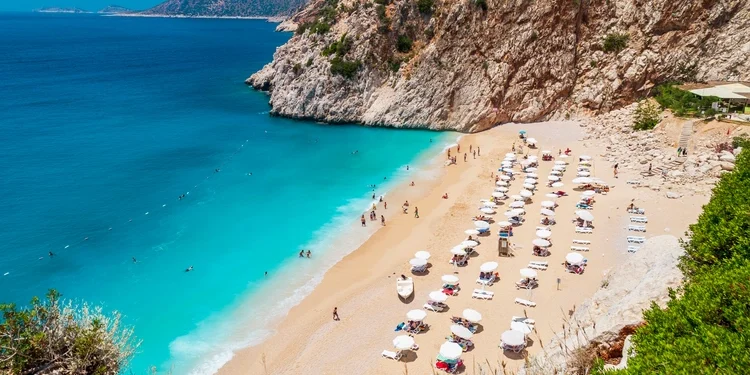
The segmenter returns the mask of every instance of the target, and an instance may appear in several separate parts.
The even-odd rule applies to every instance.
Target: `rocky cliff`
[[[646,94],[653,85],[667,80],[750,79],[750,0],[462,0],[314,0],[291,20],[303,28],[274,54],[274,60],[246,81],[253,87],[269,91],[272,114],[334,122],[359,122],[364,124],[480,131],[502,122],[530,122],[581,111],[603,112],[626,104],[636,97]],[[283,29],[295,29],[287,23]]]
[[[304,0],[167,0],[154,7],[139,13],[147,15],[162,15],[196,17],[265,17],[286,16],[295,12],[307,2]]]

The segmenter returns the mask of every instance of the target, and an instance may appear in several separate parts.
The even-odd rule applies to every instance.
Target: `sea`
[[[53,287],[69,300],[102,306],[108,314],[116,310],[142,343],[125,373],[212,374],[240,348],[259,343],[274,331],[275,324],[320,281],[324,272],[373,233],[377,224],[363,230],[353,225],[373,200],[409,178],[434,178],[430,160],[456,139],[457,134],[314,123],[269,116],[268,96],[245,86],[244,79],[270,61],[275,50],[292,36],[274,31],[276,24],[255,20],[143,18],[61,14],[0,13],[0,284],[0,301],[22,305]],[[300,249],[311,249],[312,259],[297,257]]]

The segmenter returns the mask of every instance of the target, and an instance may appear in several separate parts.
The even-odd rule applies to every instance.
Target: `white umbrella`
[[[507,166],[509,167],[513,165],[513,163],[512,159],[506,159],[501,162],[501,166]]]
[[[581,155],[579,158],[579,159],[584,160],[591,160],[592,158],[591,156],[585,155]]]
[[[450,252],[455,255],[459,255],[462,256],[467,254],[467,253],[464,248],[464,247],[459,245],[459,246],[452,248]]]
[[[517,215],[520,215],[525,213],[525,210],[522,208],[515,208],[511,210],[511,212]]]
[[[528,144],[536,144],[537,142],[535,138],[528,138],[527,141]]]
[[[541,212],[542,215],[547,216],[555,216],[555,212],[551,210],[547,209],[542,209]]]
[[[401,350],[408,350],[415,346],[414,345],[415,341],[414,338],[408,335],[401,335],[396,337],[393,341],[393,345],[396,349]]]
[[[539,182],[536,179],[532,178],[528,178],[524,180],[524,184],[536,184]]]
[[[441,303],[446,301],[448,297],[448,296],[441,291],[434,291],[429,293],[429,300]]]
[[[511,198],[515,201],[524,200],[524,199],[521,195],[515,194],[517,195],[512,195]]]
[[[586,160],[582,161],[577,164],[580,166],[590,166],[591,164],[591,162]]]
[[[423,259],[425,260],[429,259],[431,255],[429,252],[425,251],[419,251],[415,253],[415,258],[419,259]]]
[[[526,158],[530,161],[537,161],[538,157],[535,155],[530,155]]]
[[[545,154],[550,154],[553,153],[549,150],[543,150],[542,153]]]
[[[501,337],[501,341],[505,344],[511,346],[519,346],[525,344],[525,337],[523,333],[519,331],[509,330],[502,333]]]
[[[556,182],[552,184],[552,187],[554,187],[558,188],[564,186],[564,183],[560,182]]]
[[[523,184],[523,188],[527,189],[528,190],[532,190],[536,187],[532,184],[527,183]]]
[[[551,237],[551,231],[542,229],[543,230],[540,230],[536,231],[536,236],[542,239],[546,239],[550,237]]]
[[[494,214],[495,212],[496,211],[489,207],[484,207],[480,209],[481,212],[488,215]]]
[[[479,231],[475,229],[467,229],[469,230],[465,230],[465,234],[472,236],[473,235],[478,235],[479,233]]]
[[[519,194],[523,197],[525,197],[527,198],[532,196],[534,194],[531,191],[527,190],[521,190]]]
[[[427,315],[425,310],[420,309],[416,309],[414,310],[410,310],[406,315],[408,320],[413,321],[421,321],[425,319]]]
[[[498,181],[497,180],[496,185],[499,186],[503,187],[508,186],[508,183],[504,181]]]
[[[595,195],[595,191],[591,190],[587,190],[582,193],[585,196],[589,197]]]
[[[506,181],[512,180],[511,179],[511,177],[506,175],[502,175],[501,177],[500,175],[500,179]]]
[[[503,168],[502,171],[508,173],[512,174],[514,172],[512,168]]]
[[[509,207],[514,208],[523,208],[525,205],[526,204],[522,201],[515,201],[511,203],[510,203]]]
[[[424,266],[427,264],[427,260],[425,259],[415,258],[410,260],[410,265],[418,267],[423,266]]]
[[[504,193],[508,191],[509,189],[510,188],[503,186],[501,186],[494,189],[496,190],[494,191]]]
[[[581,210],[577,211],[574,213],[580,218],[585,221],[592,221],[594,220],[594,216],[590,212]]]
[[[462,246],[466,248],[472,248],[478,246],[478,242],[471,240],[466,240],[462,242],[461,245]]]
[[[537,276],[537,271],[528,268],[524,268],[519,270],[522,277],[529,278],[536,278]]]
[[[463,318],[467,320],[472,323],[477,323],[481,321],[482,320],[482,316],[478,311],[471,309],[466,309],[464,310],[463,311]]]
[[[493,192],[491,195],[496,198],[501,198],[505,196],[506,195],[502,192]]]
[[[464,326],[453,324],[455,325],[451,325],[450,329],[453,334],[463,339],[470,339],[473,335],[473,333],[465,327]]]
[[[511,209],[511,211],[507,211],[503,214],[507,217],[510,217],[517,216],[517,214],[515,214]]]
[[[512,321],[511,324],[511,329],[512,331],[516,331],[522,333],[524,336],[532,332],[531,328],[525,323],[516,321]]]
[[[559,181],[560,179],[560,178],[554,175],[550,175],[546,178],[550,181]]]
[[[516,154],[511,152],[512,153],[506,153],[505,157],[507,158],[511,158],[515,159],[516,158]]]
[[[566,170],[565,166],[555,166],[551,169],[554,171],[562,171]]]
[[[497,262],[485,262],[487,263],[483,263],[480,267],[480,271],[483,272],[491,272],[495,271],[498,267],[499,266]]]
[[[579,171],[577,174],[577,175],[582,177],[586,177],[590,176],[590,172],[584,171]]]
[[[536,172],[538,169],[535,167],[529,167],[524,170],[527,172]]]
[[[552,170],[550,173],[550,175],[559,176],[563,174],[562,171],[558,170]]]
[[[529,178],[537,178],[538,176],[538,174],[534,173],[526,173],[526,177]]]
[[[541,204],[541,206],[546,208],[550,208],[555,206],[555,202],[551,201],[542,201]]]
[[[482,229],[487,228],[491,227],[490,226],[490,224],[488,222],[484,221],[474,221],[475,227]]]
[[[484,207],[488,207],[493,208],[491,207],[495,207],[498,205],[494,202],[490,201],[484,201],[486,202],[482,202],[482,204]]]
[[[574,265],[578,265],[582,263],[583,263],[584,257],[579,253],[568,253],[565,258],[568,263]]]
[[[458,283],[459,279],[457,276],[453,275],[443,275],[441,279],[442,279],[443,282],[447,284],[454,285],[457,283]]]
[[[563,155],[559,155],[558,158],[568,158],[569,156],[565,154],[561,154]]]
[[[554,164],[557,165],[563,165],[563,166],[567,164],[567,162],[563,161],[555,161]]]
[[[459,344],[452,342],[446,342],[441,345],[439,352],[439,355],[444,358],[448,360],[456,360],[460,357],[463,352],[462,348]]]
[[[555,199],[559,198],[557,194],[552,193],[549,193],[545,194],[545,197],[553,199]]]
[[[502,221],[497,223],[498,226],[505,228],[512,226],[512,224],[510,222],[506,221]]]
[[[579,177],[572,180],[572,182],[576,184],[588,184],[594,181],[591,178],[587,177]]]
[[[536,246],[543,247],[548,247],[550,246],[550,242],[546,240],[539,238],[532,240],[532,244]]]

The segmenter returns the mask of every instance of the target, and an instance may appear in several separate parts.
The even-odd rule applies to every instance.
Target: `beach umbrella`
[[[502,171],[508,173],[512,174],[514,172],[512,168],[503,168]]]
[[[491,207],[495,207],[498,205],[494,202],[490,201],[486,200],[488,201],[483,201],[482,204],[484,207],[488,207],[493,208]]]
[[[408,320],[413,321],[420,321],[424,320],[427,315],[425,310],[420,309],[413,309],[415,310],[410,310],[406,315]]]
[[[463,351],[462,347],[458,344],[453,342],[446,342],[441,345],[439,351],[439,355],[444,358],[448,360],[455,360],[459,359]]]
[[[480,209],[481,212],[488,215],[494,214],[495,212],[496,211],[489,207],[484,207]]]
[[[590,176],[590,172],[584,171],[579,171],[577,174],[577,176],[583,177],[587,177]]]
[[[527,190],[521,190],[519,194],[523,197],[528,198],[532,196],[534,194],[531,191]]]
[[[467,320],[472,323],[477,323],[481,321],[482,319],[482,315],[478,311],[471,309],[465,309],[462,314],[463,318]]]
[[[585,155],[581,155],[579,158],[579,159],[584,160],[591,160],[592,158],[591,156]]]
[[[494,189],[496,190],[494,191],[504,193],[508,191],[509,189],[509,188],[505,186],[501,186]]]
[[[524,184],[537,184],[538,181],[536,179],[532,178],[528,178],[524,180]]]
[[[553,193],[549,193],[545,194],[545,197],[552,199],[555,199],[559,198],[557,194]]]
[[[531,161],[535,161],[534,162],[538,160],[538,157],[535,155],[529,155],[528,157],[527,155],[527,160]]]
[[[414,347],[415,342],[414,338],[408,335],[400,335],[393,339],[393,345],[396,349],[401,350],[408,350]]]
[[[506,181],[512,180],[511,179],[511,177],[506,175],[502,175],[501,177],[500,175],[500,179]]]
[[[567,169],[563,166],[556,166],[551,169],[554,171],[562,172],[566,170]]]
[[[548,247],[550,246],[550,242],[546,240],[539,238],[532,240],[533,245],[541,247]]]
[[[415,258],[420,259],[428,260],[429,259],[431,255],[429,252],[425,251],[419,251],[415,253]]]
[[[463,339],[470,339],[473,335],[473,334],[470,330],[463,326],[454,324],[455,325],[451,325],[450,329],[453,334]]]
[[[410,265],[417,267],[425,266],[427,264],[427,260],[425,259],[415,258],[410,260]]]
[[[546,178],[550,181],[554,181],[553,182],[561,180],[560,179],[560,178],[554,175],[550,175]]]
[[[467,251],[466,253],[465,248],[459,245],[451,249],[451,252],[452,254],[462,256],[467,254]]]
[[[509,207],[514,208],[523,208],[525,205],[526,204],[522,201],[515,201],[511,203],[510,203]]]
[[[572,182],[576,184],[588,184],[594,181],[591,178],[587,177],[579,177],[572,180]]]
[[[448,296],[441,291],[432,291],[434,292],[430,292],[428,296],[431,301],[437,302],[441,303],[446,301],[448,297]]]
[[[549,150],[543,150],[542,153],[545,154],[550,154],[553,153]]]
[[[502,192],[494,192],[490,195],[492,195],[492,197],[497,198],[502,198],[505,194]]]
[[[563,165],[563,166],[567,164],[567,162],[563,161],[555,161],[554,164],[557,165]]]
[[[498,222],[497,225],[503,228],[511,227],[513,225],[510,222],[506,221],[500,221],[502,222]]]
[[[591,190],[587,190],[582,193],[583,196],[590,197],[596,194],[595,191]]]
[[[511,211],[507,211],[503,214],[507,217],[512,217],[517,216],[516,214]]]
[[[580,166],[591,166],[591,162],[587,160],[583,160],[585,161],[581,161],[577,164]]]
[[[536,232],[536,236],[542,239],[546,239],[550,237],[551,237],[551,231],[542,229],[537,231]]]
[[[516,154],[512,152],[510,153],[506,153],[505,156],[506,158],[510,158],[514,159],[516,158]]]
[[[497,262],[485,262],[487,263],[483,263],[480,267],[480,271],[483,272],[491,272],[495,271],[498,267],[499,266]]]
[[[529,167],[524,170],[527,172],[536,172],[538,169],[535,167]]]
[[[594,216],[590,212],[582,210],[575,211],[575,213],[579,218],[580,218],[585,221],[589,221],[589,222],[594,220]]]
[[[525,130],[521,130],[520,129],[519,134],[526,134],[526,131]]]
[[[547,208],[551,208],[555,206],[555,202],[551,201],[542,201],[541,204],[542,207]]]
[[[519,270],[522,277],[527,278],[536,278],[537,276],[537,271],[528,268],[524,268]]]
[[[550,175],[558,176],[562,175],[562,171],[556,170],[552,170],[550,173]]]
[[[547,209],[542,209],[541,212],[542,215],[547,216],[555,216],[555,212],[551,210]]]
[[[477,246],[478,246],[478,242],[471,240],[466,240],[462,242],[461,245],[462,246],[466,248],[473,248]]]
[[[501,342],[509,346],[520,346],[525,344],[525,336],[522,332],[513,330],[509,330],[502,333],[501,338]]]
[[[504,181],[497,181],[496,184],[497,186],[504,187],[508,186],[508,183]]]
[[[582,263],[583,263],[584,257],[579,253],[568,253],[565,258],[568,263],[574,265],[578,265]]]
[[[523,188],[527,189],[528,190],[532,190],[536,187],[532,184],[527,183],[523,184]]]
[[[526,173],[526,177],[529,178],[536,178],[539,176],[535,173],[531,172],[530,173]]]
[[[510,211],[516,215],[521,215],[525,213],[525,210],[522,208],[515,208]]]
[[[524,335],[531,333],[531,329],[527,324],[522,322],[512,321],[511,324],[511,329],[512,331],[516,331],[521,333]]]
[[[527,141],[527,143],[532,144],[536,144],[537,142],[535,138],[528,138]]]
[[[441,279],[445,284],[454,285],[458,283],[459,279],[457,276],[453,275],[443,275]]]
[[[490,224],[488,222],[484,221],[475,221],[474,223],[476,228],[484,229],[485,228],[489,228],[490,226]]]
[[[524,199],[521,195],[515,194],[517,195],[512,195],[511,198],[515,201],[525,200]]]
[[[465,234],[470,235],[468,236],[478,235],[479,233],[479,231],[475,229],[467,229],[469,230],[465,230]]]
[[[560,182],[556,182],[552,184],[552,187],[558,188],[564,186],[564,183]]]

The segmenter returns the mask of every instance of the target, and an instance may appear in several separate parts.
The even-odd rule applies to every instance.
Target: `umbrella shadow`
[[[410,363],[415,362],[418,358],[419,357],[415,350],[406,350],[402,352],[403,354],[400,360],[402,362],[406,363]]]
[[[416,276],[425,276],[430,274],[430,271],[427,269],[423,271],[416,271],[412,270],[411,273],[412,274]]]
[[[509,350],[503,350],[503,354],[509,359],[514,360],[524,360],[527,356],[527,350],[525,349],[518,352],[517,353]]]
[[[483,325],[479,324],[476,324],[476,328],[477,327],[474,333],[474,334],[478,334],[484,331]]]

